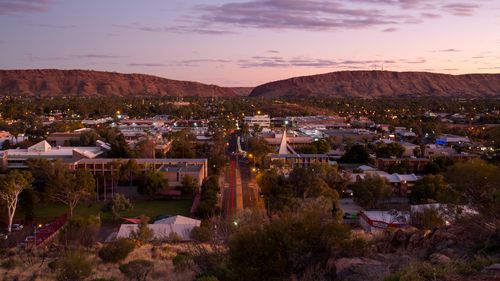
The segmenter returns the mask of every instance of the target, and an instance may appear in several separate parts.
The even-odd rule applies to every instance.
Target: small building
[[[401,212],[396,210],[384,211],[380,211],[361,211],[359,214],[359,222],[361,227],[366,231],[372,233],[379,233],[392,228],[403,228],[408,226],[410,222],[410,212]]]
[[[166,218],[156,221],[152,224],[147,225],[153,232],[153,240],[158,241],[170,241],[174,237],[184,242],[186,241],[190,241],[190,234],[193,228],[201,226],[201,221],[178,215]],[[138,224],[122,224],[119,229],[118,233],[116,235],[116,239],[123,238],[129,238],[138,228]]]
[[[427,158],[419,158],[411,157],[409,158],[378,158],[374,160],[375,166],[379,170],[386,171],[390,169],[391,167],[403,164],[407,166],[408,170],[413,173],[423,172],[425,166],[431,161]]]
[[[204,173],[204,165],[186,165],[180,164],[178,165],[164,165],[158,170],[163,173],[168,180],[169,187],[176,187],[182,185],[182,179],[186,176],[190,176],[199,188],[201,186],[205,178]]]
[[[442,134],[444,135],[440,135],[436,140],[436,144],[441,145],[450,145],[466,143],[470,143],[470,139],[466,136],[465,137],[461,136],[454,135],[448,134]]]
[[[69,145],[69,142],[73,140],[79,140],[82,135],[82,134],[92,132],[93,130],[94,129],[87,128],[84,128],[76,130],[69,132],[55,132],[48,135],[47,139],[46,139],[49,144],[53,146],[62,146]]]

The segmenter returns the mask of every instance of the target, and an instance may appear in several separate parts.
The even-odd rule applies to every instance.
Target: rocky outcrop
[[[267,97],[271,98],[284,97],[357,97],[366,98],[389,97],[419,97],[423,96],[440,97],[473,97],[500,96],[500,74],[477,74],[455,75],[421,72],[362,71],[343,71],[317,75],[298,77],[264,84],[255,88],[251,93],[250,97]]]
[[[108,96],[112,95],[123,96],[151,95],[170,96],[235,96],[234,91],[228,88],[225,88],[214,85],[208,85],[195,82],[172,80],[149,75],[137,74],[125,74],[110,72],[106,72],[82,70],[60,70],[45,69],[41,70],[0,70],[0,95],[17,96]]]

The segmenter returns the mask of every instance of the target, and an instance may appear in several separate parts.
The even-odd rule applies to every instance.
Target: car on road
[[[12,230],[14,231],[18,231],[22,230],[24,226],[21,224],[13,224],[12,226]]]

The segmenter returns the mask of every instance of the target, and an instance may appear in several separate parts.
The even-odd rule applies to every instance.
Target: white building
[[[178,237],[182,241],[190,241],[190,236],[191,230],[195,227],[199,227],[202,221],[178,215],[159,220],[154,222],[154,224],[149,224],[148,227],[154,232],[153,240],[158,241],[168,241],[174,236]],[[129,238],[133,232],[137,231],[138,227],[138,224],[122,224],[115,238]]]
[[[252,116],[248,116],[244,117],[244,124],[248,124],[249,126],[250,127],[254,127],[252,126],[257,125],[260,127],[270,127],[271,119],[269,115],[256,115]]]
[[[92,159],[97,157],[110,150],[109,144],[99,141],[96,142],[96,146],[92,147],[72,147],[52,146],[45,140],[25,149],[11,149],[0,151],[0,157],[2,160],[2,164],[4,168],[27,168],[26,163],[27,159],[42,158],[49,160],[60,160],[64,162],[70,161],[73,162],[82,159]]]

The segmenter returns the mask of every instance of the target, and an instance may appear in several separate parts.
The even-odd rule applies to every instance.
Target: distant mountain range
[[[149,75],[137,74],[123,74],[119,73],[85,70],[67,70],[41,69],[39,70],[0,70],[0,95],[19,96],[103,96],[116,95],[123,96],[150,95],[173,96],[202,96],[206,97],[217,96],[227,97],[240,96],[275,98],[286,97],[357,97],[366,98],[389,97],[420,97],[425,96],[448,97],[477,97],[500,96],[500,74],[475,74],[453,75],[423,72],[358,71],[345,71],[293,78],[267,83],[254,88],[248,87],[222,87],[215,85],[208,85],[196,82],[172,80]]]
[[[65,70],[43,69],[41,70],[0,70],[0,95],[19,96],[102,96],[118,95],[120,96],[143,95],[182,96],[236,96],[235,92],[228,88],[194,82],[172,80],[149,75],[137,74],[124,74],[111,72],[107,72],[83,70]]]
[[[264,84],[257,87],[250,93],[250,97],[265,97],[269,98],[288,97],[357,97],[366,98],[389,97],[420,97],[424,96],[447,97],[457,96],[462,97],[475,97],[500,96],[500,74],[477,74],[455,75],[421,72],[362,71],[342,71],[310,76],[298,77]]]

